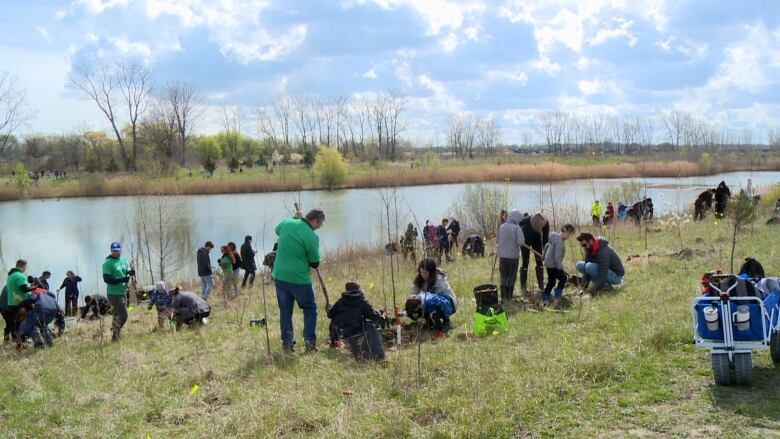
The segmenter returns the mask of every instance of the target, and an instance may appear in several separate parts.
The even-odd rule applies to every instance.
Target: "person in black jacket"
[[[450,223],[447,229],[449,231],[451,238],[449,243],[450,245],[450,249],[459,247],[459,243],[458,238],[461,228],[459,222],[456,217],[454,213],[450,213]]]
[[[604,289],[610,288],[611,285],[618,285],[622,282],[625,271],[621,260],[618,254],[609,246],[609,242],[603,237],[594,237],[592,234],[583,232],[577,238],[585,252],[585,259],[576,263],[576,268],[583,276],[581,286],[588,294],[593,295]],[[593,280],[593,286],[588,289],[588,284]]]
[[[209,254],[214,247],[214,245],[211,241],[207,241],[204,246],[198,249],[197,254],[197,260],[198,276],[200,277],[202,284],[202,289],[201,296],[204,300],[208,300],[208,297],[214,285],[212,274],[213,276]]]
[[[244,275],[241,287],[245,288],[247,283],[247,279],[249,279],[249,287],[250,289],[253,285],[257,268],[255,260],[256,251],[252,247],[252,237],[248,234],[245,238],[244,244],[240,247],[241,260],[243,264]]]
[[[70,270],[66,272],[66,277],[62,282],[61,286],[57,289],[57,293],[64,288],[65,290],[65,316],[76,316],[78,307],[77,305],[79,293],[78,284],[82,279]]]
[[[714,197],[715,199],[715,205],[716,217],[721,218],[725,215],[725,211],[729,200],[731,196],[730,190],[726,184],[725,181],[721,181],[715,191]]]
[[[331,307],[327,308],[327,314],[336,330],[347,340],[350,350],[357,360],[367,359],[385,360],[385,352],[376,326],[380,321],[380,314],[375,311],[362,292],[359,284],[355,281],[346,283],[344,292],[339,300]]]
[[[89,296],[89,295],[85,296],[85,306],[81,308],[81,319],[85,319],[91,310],[93,312],[89,319],[98,319],[101,315],[105,315],[111,313],[112,309],[111,305],[106,296],[97,294]]]
[[[521,248],[521,253],[522,261],[520,271],[520,277],[521,291],[524,295],[528,294],[527,284],[528,278],[528,269],[530,261],[530,255],[532,251],[534,252],[535,270],[539,290],[544,290],[544,269],[542,256],[543,248],[547,244],[549,233],[549,223],[545,217],[540,213],[536,213],[522,219],[519,224],[524,236],[524,244]]]
[[[50,289],[48,281],[49,280],[51,276],[51,272],[49,271],[43,271],[41,275],[38,279],[38,281],[42,288],[46,290],[46,291],[50,291]]]

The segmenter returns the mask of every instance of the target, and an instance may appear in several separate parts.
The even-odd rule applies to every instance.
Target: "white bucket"
[[[708,331],[717,331],[719,328],[719,323],[718,310],[714,306],[710,306],[703,310],[704,318],[706,322]]]
[[[737,330],[744,331],[750,329],[750,311],[749,307],[745,305],[742,305],[737,307],[736,313],[734,313],[734,323]]]

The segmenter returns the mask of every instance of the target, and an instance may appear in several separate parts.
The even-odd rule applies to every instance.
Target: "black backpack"
[[[739,271],[739,275],[746,274],[751,278],[762,278],[766,277],[762,264],[758,261],[751,257],[746,258]]]

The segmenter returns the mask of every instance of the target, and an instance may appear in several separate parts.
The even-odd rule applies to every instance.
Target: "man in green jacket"
[[[106,284],[107,296],[108,300],[112,307],[113,312],[112,327],[112,342],[116,342],[120,340],[121,336],[121,330],[128,318],[127,301],[127,284],[131,277],[135,275],[134,270],[130,270],[127,260],[121,254],[121,247],[120,243],[115,241],[111,245],[111,254],[105,259],[102,267],[103,279]]]
[[[9,271],[5,291],[5,295],[6,302],[0,311],[1,311],[6,324],[6,329],[4,332],[4,337],[15,338],[17,330],[16,321],[20,303],[29,297],[29,293],[32,289],[27,283],[27,278],[25,274],[27,262],[21,259],[16,262],[15,267]]]
[[[284,349],[289,352],[293,352],[295,344],[292,319],[293,309],[296,302],[303,311],[304,317],[303,334],[306,352],[316,351],[316,330],[317,310],[310,272],[310,268],[317,268],[320,262],[319,239],[315,232],[325,221],[323,210],[313,209],[303,219],[298,211],[295,217],[282,220],[275,228],[278,239],[278,246],[272,274],[275,283],[280,313],[280,321],[281,337]]]

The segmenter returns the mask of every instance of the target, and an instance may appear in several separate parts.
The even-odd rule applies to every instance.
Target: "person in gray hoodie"
[[[563,263],[565,252],[565,241],[573,236],[575,232],[574,225],[567,224],[562,227],[560,234],[554,232],[549,235],[548,243],[545,245],[543,253],[544,265],[546,269],[548,278],[546,286],[542,294],[543,301],[547,302],[551,302],[551,293],[557,281],[557,285],[554,290],[555,298],[558,299],[562,297],[563,292],[567,279],[567,275],[564,270]]]
[[[577,262],[576,269],[583,274],[582,285],[586,290],[587,293],[593,295],[603,289],[622,283],[625,272],[622,262],[618,254],[609,246],[609,242],[604,237],[595,237],[589,233],[581,233],[577,238],[585,252],[585,257],[584,261]],[[587,290],[590,280],[594,280],[594,285]]]
[[[503,301],[512,299],[519,266],[520,249],[525,243],[524,234],[519,224],[523,217],[520,211],[513,209],[508,214],[505,222],[501,224],[498,230],[497,243],[497,256],[499,260],[500,286],[500,293]]]
[[[171,307],[173,319],[175,323],[176,330],[179,330],[183,324],[194,325],[198,325],[202,323],[204,319],[210,315],[211,307],[204,299],[190,292],[180,291],[179,286],[169,291],[172,299]]]

